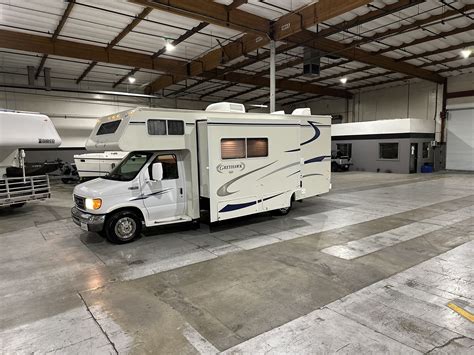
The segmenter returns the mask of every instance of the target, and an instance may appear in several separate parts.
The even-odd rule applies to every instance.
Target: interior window
[[[247,158],[256,157],[264,157],[268,156],[268,139],[266,138],[247,138]]]
[[[379,159],[398,159],[398,148],[399,144],[397,143],[379,143]]]
[[[169,120],[167,121],[168,127],[168,134],[171,135],[184,135],[184,122],[179,120]]]
[[[165,135],[167,134],[166,127],[166,120],[162,120],[150,119],[147,122],[147,124],[148,134],[153,135]]]
[[[173,154],[167,154],[165,155],[159,155],[154,159],[153,163],[160,162],[161,162],[163,170],[163,180],[167,180],[176,179],[179,177],[178,170],[177,159],[175,155]]]
[[[338,155],[338,159],[339,158],[343,156],[346,157],[351,158],[352,154],[352,144],[350,143],[343,143],[339,144],[336,144],[336,155]]]
[[[230,159],[245,158],[246,154],[245,147],[245,138],[231,138],[229,139],[221,139],[221,155],[222,159]]]

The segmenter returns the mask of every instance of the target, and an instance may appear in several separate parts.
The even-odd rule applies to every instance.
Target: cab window
[[[179,176],[178,171],[177,159],[175,155],[173,154],[166,154],[162,155],[158,155],[150,166],[150,170],[152,164],[158,162],[162,163],[163,171],[163,180],[167,180],[178,179]]]

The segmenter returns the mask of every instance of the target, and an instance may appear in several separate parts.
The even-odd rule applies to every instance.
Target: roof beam
[[[176,46],[190,37],[194,34],[197,33],[206,27],[209,24],[206,22],[201,22],[200,24],[187,31],[178,37],[177,39],[173,40],[172,45]],[[118,81],[113,84],[113,88],[114,88],[120,84],[127,78],[130,76],[134,75],[141,68],[134,68],[133,70],[124,76],[119,79]],[[152,55],[153,59],[157,58],[166,52],[166,46],[163,46],[163,47]]]
[[[296,35],[289,36],[289,40],[294,42],[305,43],[305,45],[321,50],[328,53],[333,53],[350,60],[358,61],[367,64],[377,66],[381,68],[417,77],[426,80],[440,83],[444,82],[444,78],[437,74],[423,69],[420,69],[413,65],[406,63],[398,62],[391,58],[367,51],[324,38],[318,38],[315,40],[312,32],[304,30]]]
[[[120,41],[136,27],[153,9],[148,7],[143,9],[141,13],[136,16],[106,47],[108,50],[115,46]],[[89,65],[79,77],[76,81],[76,84],[79,84],[87,75],[98,63],[98,61],[92,61]]]
[[[129,2],[179,15],[197,20],[214,24],[219,26],[226,27],[242,32],[246,32],[261,35],[265,35],[270,33],[270,21],[249,13],[240,10],[236,8],[228,8],[228,6],[208,0],[129,0]]]
[[[185,62],[177,60],[164,58],[154,58],[150,55],[135,52],[104,47],[84,43],[58,39],[53,43],[48,37],[13,31],[4,30],[0,30],[0,47],[5,48],[30,52],[47,54],[84,60],[89,60],[131,67],[138,67],[142,69],[147,69],[179,75],[186,75],[186,69]]]
[[[53,42],[56,40],[65,24],[75,4],[75,0],[69,0],[68,4],[55,30],[51,38]],[[48,56],[47,54],[44,54],[41,60],[35,75],[35,79],[37,79],[42,71]]]
[[[369,3],[373,0],[320,0],[318,3],[307,6],[295,12],[284,16],[273,24],[267,19],[252,15],[254,28],[259,23],[264,23],[268,28],[267,33],[272,33],[276,40],[284,39],[293,33],[301,31],[305,27],[309,27],[313,25],[332,18]],[[156,92],[168,86],[179,82],[190,76],[198,76],[207,71],[213,70],[222,64],[222,59],[232,60],[240,57],[266,45],[270,40],[269,36],[256,35],[253,33],[247,33],[235,41],[229,43],[213,50],[188,64],[188,75],[172,77],[162,77],[153,82],[148,90],[150,92]],[[195,1],[173,0],[157,0],[150,2],[152,0],[129,0],[135,3],[141,3],[147,6],[153,6],[152,4],[167,2],[168,4],[172,3],[195,8],[199,3],[203,9],[196,9],[197,12],[210,11],[217,5],[224,6],[211,1],[199,0]],[[230,14],[238,13],[242,16],[247,13],[237,9],[230,12]],[[184,13],[180,13],[185,16],[192,17],[192,14]],[[204,4],[210,5],[207,11]],[[170,5],[164,7],[160,6],[163,9],[168,9]],[[219,22],[213,22],[209,20],[210,23],[219,24]],[[226,8],[224,11],[228,12]]]

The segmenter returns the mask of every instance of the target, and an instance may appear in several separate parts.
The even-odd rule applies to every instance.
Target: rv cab
[[[295,115],[273,114],[246,114],[242,104],[213,104],[205,111],[174,110],[141,108],[102,118],[96,126],[86,144],[88,151],[125,151],[129,152],[109,174],[76,186],[74,193],[73,221],[84,230],[98,232],[106,236],[112,242],[123,243],[131,241],[139,236],[142,228],[167,224],[199,221],[203,208],[209,211],[210,223],[266,211],[275,211],[281,214],[287,214],[293,202],[330,191],[330,116],[312,116],[306,111],[298,111]]]

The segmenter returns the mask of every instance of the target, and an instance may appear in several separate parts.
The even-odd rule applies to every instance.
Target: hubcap
[[[115,226],[115,232],[118,237],[123,240],[125,240],[129,239],[133,237],[136,230],[136,223],[132,218],[128,217],[124,217],[120,219],[119,219]]]

